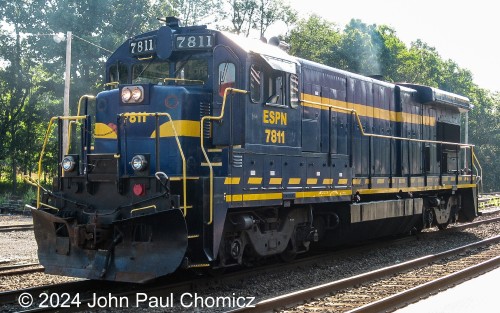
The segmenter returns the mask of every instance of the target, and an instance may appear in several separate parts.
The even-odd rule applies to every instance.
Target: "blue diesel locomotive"
[[[431,87],[411,84],[393,84],[340,70],[289,55],[275,39],[268,43],[198,26],[182,27],[178,19],[171,17],[163,20],[167,25],[127,40],[108,58],[106,65],[106,89],[95,96],[81,97],[77,116],[52,118],[47,134],[56,123],[59,130],[59,171],[51,190],[39,190],[36,208],[32,209],[39,258],[47,273],[113,281],[144,282],[186,268],[221,268],[250,263],[269,256],[279,256],[286,261],[309,250],[311,244],[330,246],[389,235],[415,232],[431,227],[445,228],[449,223],[473,220],[477,215],[477,187],[479,179],[472,145],[461,143],[461,114],[472,108],[467,98]],[[63,147],[62,133],[69,128],[72,144]]]

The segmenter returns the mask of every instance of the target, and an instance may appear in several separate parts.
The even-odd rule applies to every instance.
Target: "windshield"
[[[134,64],[132,74],[133,72],[132,83],[137,84],[141,84],[150,83],[154,84],[163,83],[165,78],[169,77],[169,62],[151,62]]]
[[[170,62],[166,61],[158,62],[154,62],[154,60],[133,64],[131,70],[132,84],[163,84],[168,81],[175,81],[176,84],[203,84],[207,82],[208,78],[208,59],[199,59],[188,57],[175,63],[175,71],[173,75],[170,69]],[[114,66],[110,68],[110,77],[111,81],[116,81],[120,83],[127,83],[128,75],[128,69],[123,63],[118,66]]]
[[[176,67],[175,78],[183,80],[187,84],[194,84],[205,83],[208,79],[208,61],[205,59],[194,59],[188,58],[188,59],[176,62]]]

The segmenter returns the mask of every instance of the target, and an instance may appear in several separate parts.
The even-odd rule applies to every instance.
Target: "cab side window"
[[[294,108],[298,107],[300,99],[299,98],[299,83],[298,76],[295,74],[290,74],[290,105],[293,109]]]
[[[117,82],[121,84],[125,84],[128,83],[128,68],[126,65],[122,64],[115,64],[117,65],[112,65],[109,69],[109,74],[110,82]]]
[[[264,90],[264,99],[266,99],[266,105],[284,106],[288,106],[296,109],[299,105],[300,100],[299,85],[299,79],[297,75],[284,72],[280,71],[272,71],[271,73],[266,72],[267,76],[266,83]]]
[[[267,104],[278,105],[286,105],[284,97],[285,86],[284,85],[284,73],[277,71],[273,71],[272,75],[268,77],[268,97],[266,101]]]
[[[222,98],[224,95],[225,90],[230,87],[235,87],[235,75],[236,71],[235,66],[233,63],[222,63],[219,65],[218,74],[219,90],[219,94]]]
[[[263,73],[261,69],[258,65],[253,64],[250,69],[250,94],[252,102],[256,103],[260,103],[262,100],[262,90],[263,84],[262,86],[263,78]]]

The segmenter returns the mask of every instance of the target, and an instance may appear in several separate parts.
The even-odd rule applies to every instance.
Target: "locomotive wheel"
[[[279,259],[282,261],[287,263],[292,261],[296,258],[297,254],[298,253],[294,250],[292,245],[290,241],[287,247],[283,252],[279,254]]]
[[[452,213],[449,218],[447,222],[442,224],[439,224],[438,227],[439,230],[443,230],[447,228],[448,227],[450,223],[454,223],[458,221],[458,217],[457,206],[453,206],[452,209]],[[454,212],[456,213],[453,213]]]

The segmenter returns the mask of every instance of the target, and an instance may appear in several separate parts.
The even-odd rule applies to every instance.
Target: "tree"
[[[357,19],[352,19],[348,25],[344,29],[339,45],[334,46],[333,53],[333,63],[340,68],[353,72],[360,73],[366,75],[377,75],[381,73],[380,60],[382,51],[381,46],[383,42],[380,37],[376,25],[367,25]]]
[[[23,129],[31,129],[35,128],[36,119],[25,120],[25,113],[36,108],[46,112],[44,107],[38,105],[40,99],[47,96],[47,92],[52,88],[51,83],[43,79],[44,73],[43,69],[33,61],[38,52],[33,48],[41,38],[26,37],[25,33],[30,33],[36,25],[43,25],[46,21],[39,11],[43,9],[43,4],[35,1],[14,1],[0,4],[0,11],[2,18],[2,23],[10,27],[11,31],[3,30],[1,34],[4,44],[0,50],[0,58],[4,65],[0,70],[0,143],[0,159],[6,160],[10,163],[12,187],[12,191],[16,193],[17,185],[17,176],[18,164],[23,162],[22,156],[29,153],[23,147],[24,140]]]
[[[120,45],[130,37],[158,28],[161,24],[156,17],[178,16],[185,25],[216,22],[217,27],[248,36],[262,36],[271,25],[279,21],[284,22],[290,30],[284,39],[291,44],[291,53],[296,56],[346,70],[367,75],[382,74],[387,81],[418,83],[436,87],[469,97],[476,108],[470,113],[470,142],[476,143],[476,153],[481,160],[491,160],[483,164],[486,187],[495,186],[500,175],[500,167],[493,161],[500,148],[500,96],[480,88],[474,83],[472,73],[466,69],[461,68],[452,60],[444,60],[435,48],[418,39],[408,47],[398,38],[395,30],[385,25],[369,25],[353,18],[342,30],[338,26],[315,15],[297,21],[297,13],[281,0],[206,0],[137,0],[132,2],[123,0],[48,0],[44,1],[24,0],[0,1],[0,42],[0,151],[0,171],[8,166],[11,178],[21,169],[26,174],[36,168],[37,153],[40,149],[40,139],[44,136],[48,118],[62,113],[63,81],[65,66],[65,44],[56,44],[47,34],[73,32],[71,80],[71,107],[75,114],[77,99],[84,94],[95,94],[103,89],[105,59]],[[49,170],[48,164],[55,164],[55,146],[51,146],[43,166]],[[223,21],[230,21],[223,26]]]
[[[201,24],[218,22],[219,18],[216,13],[221,11],[221,1],[213,0],[157,0],[154,5],[161,8],[160,12],[164,14],[163,16],[174,16],[180,19],[185,26],[199,25]]]
[[[440,76],[443,71],[443,60],[435,48],[418,39],[414,42],[412,42],[408,51],[403,57],[402,68],[402,79],[407,82],[416,83],[436,87],[438,87],[438,83],[440,79]]]
[[[327,21],[316,15],[312,15],[306,20],[300,20],[295,27],[291,30],[289,36],[285,39],[291,45],[290,53],[295,56],[325,64],[331,64],[334,57],[332,54],[334,47],[338,45],[341,39],[338,28],[335,24]]]
[[[279,21],[284,22],[288,26],[294,24],[297,20],[297,12],[288,5],[282,1],[270,0],[259,0],[257,8],[257,15],[254,22],[255,27],[259,32],[262,38],[267,29],[273,24]]]
[[[405,82],[404,69],[404,61],[408,52],[406,45],[398,38],[394,29],[385,25],[381,25],[376,28],[381,40],[381,46],[380,59],[381,71],[380,73],[386,80],[396,82]]]
[[[500,150],[500,94],[490,92],[476,86],[467,95],[475,106],[469,113],[469,141],[475,145],[474,151],[482,165],[483,171],[482,181],[485,192],[498,191],[498,187],[500,183],[500,168],[496,160]]]
[[[237,34],[242,34],[248,37],[252,31],[257,31],[262,38],[269,26],[276,22],[280,21],[284,22],[288,25],[294,23],[297,18],[297,12],[281,0],[225,0],[224,5],[220,9],[219,14],[222,20],[230,20],[232,26],[223,25],[219,25],[220,28],[228,30]]]
[[[62,104],[65,45],[55,43],[52,39],[52,33],[72,31],[74,35],[72,49],[72,69],[71,102],[74,114],[78,97],[83,94],[96,93],[102,89],[105,59],[116,46],[124,41],[129,36],[143,32],[154,23],[158,26],[159,22],[153,17],[154,13],[148,0],[130,2],[117,0],[89,1],[50,0],[46,1],[27,1],[15,0],[10,2],[0,1],[0,12],[2,27],[0,34],[2,41],[0,49],[0,159],[10,164],[13,192],[16,192],[17,183],[16,178],[19,168],[28,173],[35,167],[40,149],[40,141],[33,138],[43,138],[46,126],[50,116],[62,114]],[[109,49],[101,49],[103,45]]]

